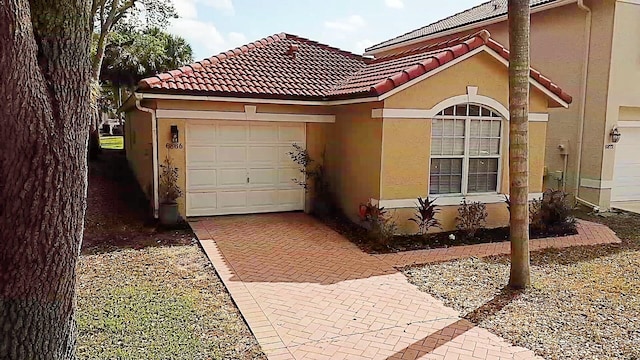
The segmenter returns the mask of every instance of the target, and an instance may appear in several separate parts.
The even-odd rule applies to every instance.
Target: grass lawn
[[[122,150],[124,147],[123,136],[101,136],[100,139],[100,146],[104,149]]]
[[[156,228],[155,223],[149,220],[148,201],[141,192],[122,152],[104,151],[99,161],[90,162],[88,192],[82,253],[78,266],[77,300],[77,317],[78,327],[77,356],[81,359],[265,359],[263,353],[203,252],[192,240],[194,236],[187,226],[170,231]]]
[[[532,254],[532,288],[524,292],[513,292],[503,289],[509,277],[509,264],[508,257],[475,258],[403,269],[405,275],[422,290],[429,293],[459,311],[462,316],[518,345],[534,350],[537,354],[549,359],[640,359],[640,217],[624,214],[602,217],[579,212],[579,217],[609,225],[623,240],[623,245],[614,245],[572,248],[559,250],[548,250]]]
[[[147,248],[140,250],[125,250],[107,253],[81,256],[78,271],[78,302],[77,317],[79,333],[77,353],[79,359],[264,359],[263,354],[202,251],[195,245]]]

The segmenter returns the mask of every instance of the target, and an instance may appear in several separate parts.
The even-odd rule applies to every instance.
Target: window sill
[[[486,204],[503,203],[506,197],[502,194],[477,194],[475,195],[470,195],[464,196],[460,195],[448,196],[429,196],[430,199],[436,198],[435,205],[440,206],[458,206],[465,199],[469,202],[481,202]],[[415,208],[417,205],[417,199],[401,199],[383,200],[371,199],[371,203],[388,209]],[[529,193],[529,201],[540,198],[542,197],[542,193]]]

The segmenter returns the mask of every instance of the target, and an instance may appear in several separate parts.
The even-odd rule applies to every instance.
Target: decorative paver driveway
[[[191,224],[204,249],[269,359],[526,359],[535,358],[532,351],[511,345],[501,338],[460,318],[457,312],[407,282],[406,278],[392,266],[392,261],[363,253],[345,238],[311,217],[300,213],[220,217],[194,220]]]

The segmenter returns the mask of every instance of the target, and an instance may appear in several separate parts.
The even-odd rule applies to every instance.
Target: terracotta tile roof
[[[178,69],[142,80],[138,83],[139,89],[160,90],[182,92],[218,93],[244,95],[257,95],[283,97],[325,97],[331,87],[365,66],[367,61],[364,57],[293,35],[281,33],[274,35]]]
[[[508,61],[509,53],[503,46],[491,39],[488,31],[484,30],[474,34],[372,60],[292,35],[284,34],[275,35],[185,67],[142,80],[139,84],[139,91],[154,92],[189,93],[212,95],[290,98],[310,100],[315,99],[340,99],[379,96],[480,47],[486,45]],[[530,76],[567,103],[573,100],[562,89],[532,68]]]
[[[374,51],[389,46],[450,30],[467,25],[494,18],[507,14],[507,0],[492,0],[433,23],[391,39],[372,46],[366,49],[366,52]],[[529,0],[532,8],[556,2],[561,0]]]

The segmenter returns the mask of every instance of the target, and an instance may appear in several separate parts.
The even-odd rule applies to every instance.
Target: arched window
[[[444,109],[433,118],[432,123],[430,176],[429,193],[433,195],[458,194],[462,195],[488,193],[495,193],[498,189],[501,149],[501,139],[503,118],[495,111],[485,106],[473,104],[460,104]]]

